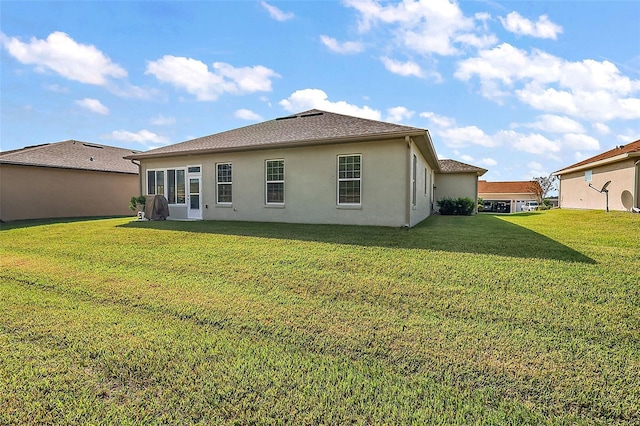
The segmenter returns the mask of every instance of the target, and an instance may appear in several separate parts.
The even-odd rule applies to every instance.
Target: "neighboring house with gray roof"
[[[0,152],[0,221],[11,221],[29,219],[68,217],[117,216],[131,215],[129,208],[129,198],[140,193],[138,165],[122,157],[140,152],[131,150],[72,140],[62,142],[44,144],[8,151]]]
[[[559,204],[560,208],[579,209],[591,209],[606,210],[608,201],[608,208],[612,210],[640,211],[640,139],[625,145],[621,145],[602,153],[579,162],[555,172],[552,174],[559,178]],[[599,192],[607,182],[611,182],[606,188],[608,195]]]
[[[454,176],[475,176],[475,183],[468,179],[465,188],[450,189],[450,195],[476,197],[478,168],[450,171],[442,169],[427,130],[316,110],[305,112],[239,128],[128,156],[141,164],[141,181],[145,195],[162,194],[169,200],[170,218],[369,225],[392,226],[414,226],[432,213],[434,201],[434,190],[441,175],[447,183]]]
[[[474,205],[477,206],[478,190],[478,178],[486,173],[486,169],[481,168],[454,160],[446,159],[438,161],[439,169],[436,173],[435,177],[434,200],[436,201],[445,198],[457,198],[462,197],[474,199]]]

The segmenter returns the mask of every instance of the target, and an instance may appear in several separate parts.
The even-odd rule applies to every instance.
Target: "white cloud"
[[[592,123],[592,127],[599,133],[604,135],[609,134],[611,133],[611,129],[606,124],[602,123]]]
[[[344,101],[333,102],[328,99],[328,95],[323,91],[319,89],[302,89],[293,93],[286,99],[281,100],[279,103],[284,109],[290,112],[299,112],[311,109],[318,109],[348,115],[376,120],[381,120],[381,112],[366,106],[361,107],[350,104]]]
[[[69,92],[69,88],[58,84],[51,84],[45,86],[45,89],[56,93],[67,93]]]
[[[533,123],[525,124],[522,126],[535,129],[550,133],[584,133],[585,131],[584,127],[579,122],[567,117],[548,114],[545,114],[538,116],[538,120]]]
[[[550,174],[540,162],[530,161],[527,165],[528,170],[525,178],[530,180],[537,177],[547,176]]]
[[[474,162],[474,158],[472,156],[464,154],[466,155],[460,155],[460,159],[465,162],[470,163]]]
[[[508,14],[506,18],[499,17],[503,27],[510,32],[521,35],[526,35],[538,38],[556,39],[558,34],[562,33],[562,27],[550,21],[547,15],[543,15],[539,17],[537,22],[533,22],[514,11]]]
[[[456,125],[455,119],[448,117],[436,114],[432,112],[421,112],[419,116],[427,119],[431,125],[438,127],[452,127]]]
[[[462,127],[455,127],[437,130],[438,135],[442,138],[447,146],[452,147],[465,147],[475,145],[487,147],[495,147],[500,145],[499,141],[489,136],[481,129],[476,126],[466,126]]]
[[[236,111],[235,110],[234,116],[241,119],[251,121],[262,121],[263,117],[256,113],[248,109],[243,108]]]
[[[137,86],[131,84],[127,82],[123,82],[118,84],[113,83],[109,83],[106,87],[110,92],[120,97],[134,99],[140,99],[147,100],[152,99],[158,97],[160,92],[156,89],[152,89],[144,88]]]
[[[479,162],[479,164],[486,166],[494,166],[498,164],[498,162],[492,158],[482,158]]]
[[[600,149],[600,145],[599,141],[595,138],[589,135],[581,134],[567,133],[562,136],[562,144],[567,147],[573,150],[590,150],[594,151]]]
[[[475,146],[490,148],[501,146],[512,148],[516,150],[557,160],[561,159],[559,155],[563,148],[573,149],[578,146],[582,149],[597,149],[597,140],[588,135],[573,133],[565,133],[559,138],[550,139],[538,133],[521,133],[514,130],[501,130],[489,135],[477,126],[458,126],[455,119],[430,112],[423,112],[418,115],[429,121],[434,139],[441,140],[450,148],[459,148]],[[562,124],[568,128],[570,123],[560,120],[557,124],[552,117],[542,117],[537,124],[544,124],[549,126]],[[484,166],[494,166],[498,164],[494,158],[483,158],[477,162]]]
[[[321,35],[320,39],[323,44],[332,51],[336,53],[343,54],[354,54],[362,52],[364,50],[364,46],[362,43],[353,41],[348,41],[340,43],[334,38],[325,35]]]
[[[157,116],[151,119],[151,124],[152,124],[156,126],[162,126],[171,125],[176,123],[176,121],[175,117],[166,117],[162,115]]]
[[[109,115],[109,109],[105,106],[98,100],[89,98],[83,98],[85,99],[75,101],[76,104],[83,108],[98,114],[105,115]]]
[[[434,54],[446,56],[458,54],[461,48],[468,46],[487,47],[498,42],[494,35],[486,34],[485,25],[476,26],[476,21],[482,22],[488,17],[482,14],[471,17],[465,16],[457,3],[446,0],[408,0],[398,3],[381,4],[374,0],[346,0],[346,5],[356,10],[359,14],[358,30],[364,33],[377,25],[386,25],[392,33],[391,39],[395,40],[404,48],[410,51],[425,54]]]
[[[61,32],[53,32],[44,40],[32,38],[27,44],[14,37],[9,38],[0,32],[0,42],[15,59],[24,64],[35,65],[37,71],[43,72],[48,69],[53,71],[65,78],[87,84],[105,86],[111,78],[121,79],[127,77],[127,72],[120,66],[116,64],[93,45],[82,44],[78,43],[65,33]]]
[[[391,122],[398,123],[405,119],[410,119],[414,115],[414,111],[409,111],[406,107],[400,106],[387,109],[388,116],[386,120]]]
[[[101,138],[123,142],[134,142],[146,145],[149,143],[158,144],[165,144],[169,142],[166,138],[150,131],[144,129],[137,132],[132,132],[124,130],[119,130],[111,132],[110,134],[102,135]]]
[[[433,125],[433,133],[443,140],[448,147],[455,148],[459,148],[476,145],[487,147],[495,147],[501,145],[498,140],[489,136],[481,129],[476,126],[465,126],[461,127],[457,125],[455,119],[430,112],[423,112],[418,115],[428,120],[431,127]]]
[[[272,18],[278,21],[283,22],[294,18],[295,14],[291,12],[284,12],[275,6],[271,5],[264,1],[260,2],[262,7],[266,9]]]
[[[636,97],[640,90],[640,80],[633,80],[621,73],[615,65],[607,61],[600,62],[588,59],[578,62],[571,62],[539,50],[528,52],[514,47],[506,42],[492,49],[480,51],[478,55],[458,62],[455,77],[466,82],[477,76],[480,82],[482,95],[490,99],[502,99],[514,95],[519,101],[536,109],[547,112],[567,115],[585,120],[603,122],[616,119],[632,120],[640,118],[640,98]]]
[[[535,133],[525,134],[516,132],[512,130],[501,130],[496,134],[496,138],[500,140],[506,145],[511,146],[517,150],[533,154],[546,156],[554,159],[558,159],[557,153],[561,151],[561,144],[557,141],[551,140],[542,135]]]
[[[391,72],[403,76],[413,76],[421,78],[424,76],[424,73],[420,66],[414,62],[410,61],[404,62],[397,61],[387,57],[381,57],[381,61],[382,61],[386,69]]]
[[[263,66],[243,67],[237,68],[227,63],[217,62],[213,63],[213,71],[210,71],[206,64],[198,60],[190,58],[167,55],[156,61],[149,62],[145,73],[154,75],[158,80],[171,84],[177,88],[182,89],[195,96],[198,101],[211,101],[215,100],[224,93],[240,94],[251,93],[259,91],[272,91],[271,79],[279,76],[275,71]]]

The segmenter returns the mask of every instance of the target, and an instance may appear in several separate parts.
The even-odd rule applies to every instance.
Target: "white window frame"
[[[429,177],[428,170],[425,166],[424,171],[424,195],[427,196],[428,196]]]
[[[182,168],[169,168],[165,170],[166,181],[165,190],[167,200],[170,205],[186,205],[186,196],[187,192],[186,183],[187,179],[186,178],[186,169]],[[176,196],[176,202],[173,204],[169,198],[169,171],[173,171],[175,180],[174,180]],[[178,174],[179,170],[183,172],[183,187],[184,192],[183,196],[184,200],[183,202],[178,202]]]
[[[285,160],[282,158],[277,159],[271,159],[265,160],[265,204],[272,206],[284,206],[285,202],[286,186],[285,184],[286,170]],[[269,168],[269,163],[273,162],[282,162],[282,179],[277,180],[273,179],[271,181],[268,174]],[[282,184],[282,201],[269,201],[269,184]]]
[[[415,208],[417,204],[417,167],[418,163],[416,154],[413,154],[412,163],[412,206]]]
[[[231,162],[223,162],[219,163],[216,163],[216,204],[221,205],[232,205],[233,201],[233,167]],[[220,201],[220,185],[228,185],[231,189],[231,201]],[[228,165],[230,169],[230,180],[222,182],[219,179],[219,166],[226,166]]]
[[[170,205],[177,205],[182,206],[187,204],[187,172],[185,167],[170,167],[168,168],[159,168],[147,169],[145,178],[146,182],[146,191],[147,195],[163,195],[168,201]],[[184,200],[181,204],[177,202],[177,171],[184,171],[184,185],[185,189]],[[169,188],[169,170],[175,171],[176,197],[176,202],[172,203],[168,196]],[[163,172],[163,194],[157,194],[158,184],[158,172]],[[153,172],[155,181],[154,194],[149,193],[149,172]]]
[[[363,168],[362,166],[363,158],[362,154],[357,154],[343,154],[337,156],[336,173],[336,201],[338,206],[362,206],[362,184]],[[355,182],[356,180],[359,184],[359,188],[358,195],[359,202],[355,203],[340,202],[340,184],[343,182]],[[340,159],[348,157],[359,157],[359,175],[357,178],[353,177],[340,177]]]

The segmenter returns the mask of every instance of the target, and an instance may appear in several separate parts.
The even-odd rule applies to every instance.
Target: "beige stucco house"
[[[539,183],[535,181],[511,181],[489,182],[481,179],[478,183],[478,195],[483,201],[483,211],[487,212],[510,213],[521,212],[523,207],[527,201],[538,201],[538,195],[541,192]]]
[[[113,216],[133,215],[129,208],[129,199],[140,192],[137,165],[122,157],[138,152],[130,150],[71,140],[61,142],[38,145],[10,151],[0,152],[0,221],[11,221],[27,219],[71,217]]]
[[[428,130],[315,110],[300,113],[128,156],[140,162],[141,180],[145,195],[162,194],[168,198],[171,219],[191,219],[397,226],[412,227],[433,213],[434,189],[442,172]],[[466,179],[457,190],[449,189],[450,194],[475,194],[476,182]]]
[[[614,210],[629,211],[640,208],[640,140],[624,145],[622,145],[553,173],[560,180],[559,189],[559,204],[560,208],[581,209],[594,209],[605,210],[607,206],[607,194],[598,192],[608,181],[608,208]]]
[[[436,202],[444,198],[457,198],[462,197],[474,199],[474,205],[477,205],[478,191],[479,186],[478,178],[486,173],[486,169],[481,168],[454,160],[447,159],[443,160],[439,160],[439,169],[435,176],[434,198]]]

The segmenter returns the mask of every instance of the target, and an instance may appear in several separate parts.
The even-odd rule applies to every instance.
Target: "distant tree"
[[[548,176],[536,177],[532,179],[530,187],[530,191],[536,195],[540,204],[542,204],[544,200],[547,196],[549,192],[557,189],[557,177],[550,175]]]

